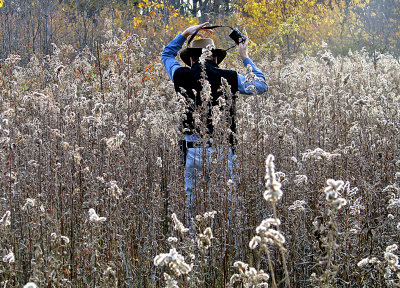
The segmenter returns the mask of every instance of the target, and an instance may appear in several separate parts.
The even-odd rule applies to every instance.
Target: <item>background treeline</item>
[[[400,0],[295,0],[283,1],[253,0],[249,1],[239,0],[192,0],[188,1],[176,0],[115,0],[111,1],[97,0],[5,0],[0,10],[0,58],[5,59],[11,54],[17,54],[27,61],[33,54],[46,55],[52,53],[51,43],[72,45],[80,51],[86,46],[95,52],[97,43],[103,43],[105,19],[110,19],[114,30],[122,29],[126,32],[147,38],[152,44],[149,52],[158,53],[166,41],[190,22],[209,20],[212,24],[224,24],[246,29],[258,46],[258,51],[263,55],[279,54],[288,55],[299,53],[313,53],[323,40],[333,52],[346,54],[349,48],[356,50],[364,47],[370,51],[398,53],[400,48],[399,40],[400,32]]]

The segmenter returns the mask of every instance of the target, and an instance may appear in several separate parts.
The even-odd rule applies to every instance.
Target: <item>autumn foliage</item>
[[[10,54],[20,54],[24,59],[28,59],[34,54],[51,54],[51,44],[67,43],[81,50],[86,46],[94,50],[97,43],[104,43],[103,32],[106,19],[111,19],[114,31],[121,29],[129,34],[135,34],[147,39],[153,44],[149,52],[154,56],[158,53],[164,44],[187,24],[207,20],[214,24],[224,24],[246,30],[253,42],[257,44],[257,51],[271,55],[281,54],[288,56],[299,53],[313,54],[322,42],[326,42],[335,53],[347,53],[348,49],[358,50],[364,47],[372,53],[376,51],[397,53],[399,50],[400,10],[399,0],[353,0],[349,1],[329,0],[297,0],[281,1],[259,0],[244,1],[240,0],[231,1],[229,5],[210,2],[216,12],[199,11],[201,5],[189,2],[179,5],[174,1],[145,0],[139,1],[115,1],[107,3],[99,0],[64,1],[62,2],[33,0],[30,6],[16,0],[4,1],[0,11],[0,36],[3,40],[0,49],[0,57],[4,58]],[[223,36],[229,31],[218,31],[216,38]]]

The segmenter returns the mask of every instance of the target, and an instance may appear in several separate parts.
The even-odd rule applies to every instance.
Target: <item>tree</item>
[[[271,45],[277,50],[285,49],[288,54],[298,51],[302,42],[306,41],[310,38],[307,32],[310,26],[317,25],[322,16],[324,6],[315,0],[308,1],[306,0],[290,0],[286,1],[282,0],[275,1],[271,0],[253,0],[251,1],[243,1],[243,17],[250,21],[249,29],[253,36],[260,44],[266,42]]]

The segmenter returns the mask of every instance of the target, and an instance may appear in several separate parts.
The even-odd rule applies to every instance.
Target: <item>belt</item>
[[[212,144],[210,140],[209,139],[206,143],[197,141],[188,141],[184,140],[185,144],[187,148],[199,148],[208,147],[212,147]]]

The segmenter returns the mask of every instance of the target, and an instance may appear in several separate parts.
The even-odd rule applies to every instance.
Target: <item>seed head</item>
[[[266,181],[265,185],[266,189],[263,195],[265,200],[268,201],[272,202],[276,202],[281,199],[283,193],[280,188],[281,188],[281,184],[280,183],[276,181],[274,161],[274,157],[273,155],[269,155],[266,160],[266,172],[265,179]]]
[[[108,190],[108,194],[112,196],[117,199],[121,196],[123,191],[122,190],[117,184],[117,181],[113,180],[112,180],[108,183],[109,187]]]
[[[212,231],[210,227],[207,227],[204,231],[204,232],[198,235],[197,244],[198,242],[198,247],[203,249],[207,249],[210,247],[211,243],[211,239],[213,239],[213,236]]]
[[[192,269],[192,265],[188,265],[184,260],[184,257],[177,252],[175,248],[171,248],[173,249],[170,249],[169,253],[162,253],[158,255],[154,258],[154,265],[157,266],[168,265],[170,269],[174,271],[174,273],[178,276],[189,273]]]
[[[385,260],[387,261],[390,266],[394,267],[398,266],[399,261],[398,256],[390,252],[385,252],[384,255]]]
[[[175,229],[181,233],[182,234],[189,231],[189,229],[184,227],[184,225],[180,222],[175,213],[174,212],[171,216],[173,220],[174,224],[174,229]]]
[[[10,225],[11,225],[10,218],[11,213],[10,211],[6,211],[5,213],[0,220],[0,225],[4,225],[6,227]]]
[[[306,204],[304,200],[297,200],[287,209],[291,210],[300,211],[304,211],[305,209],[304,205]]]
[[[90,208],[88,212],[89,214],[89,220],[92,222],[102,222],[106,221],[106,217],[99,217],[96,212],[93,208]]]
[[[3,257],[3,262],[8,263],[10,264],[15,262],[15,257],[14,253],[10,250],[9,249],[9,253]]]
[[[233,266],[237,268],[238,268],[241,273],[245,273],[245,272],[248,268],[248,264],[241,261],[236,261]]]
[[[66,236],[60,236],[61,240],[67,245],[70,243],[70,239]]]
[[[393,244],[389,246],[387,246],[385,251],[390,253],[391,252],[396,251],[398,248],[397,244]]]
[[[22,208],[23,211],[26,211],[28,207],[35,207],[36,203],[36,200],[35,199],[27,198],[25,203],[23,207]]]
[[[164,274],[164,278],[166,282],[166,288],[179,288],[177,281],[172,278],[169,274],[165,273]]]
[[[179,240],[175,237],[170,237],[166,240],[170,243],[177,243],[178,241]]]
[[[156,164],[157,167],[162,168],[162,158],[161,157],[157,157]]]
[[[25,284],[23,288],[38,288],[38,286],[33,282],[27,282],[29,283]]]
[[[338,210],[340,209],[347,204],[347,200],[343,198],[339,198],[337,199],[332,202],[333,207],[337,209]]]
[[[365,258],[363,259],[357,263],[358,268],[359,267],[362,267],[368,264],[369,264],[369,258]]]
[[[249,243],[249,247],[250,249],[254,249],[260,244],[262,240],[260,236],[254,236],[250,242]]]

